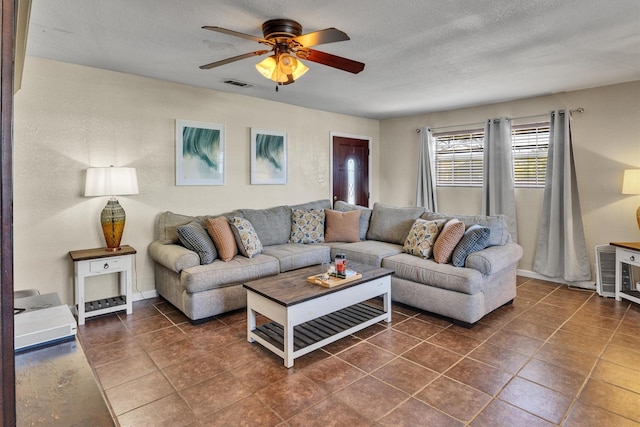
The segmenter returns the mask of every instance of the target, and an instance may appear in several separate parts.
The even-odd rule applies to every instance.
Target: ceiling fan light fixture
[[[283,54],[269,56],[259,63],[256,66],[257,71],[266,78],[271,80],[280,84],[288,84],[292,83],[307,72],[308,68],[299,60],[287,53],[281,53]]]
[[[258,72],[266,78],[271,79],[275,72],[277,65],[275,55],[273,55],[266,58],[260,62],[255,66]]]

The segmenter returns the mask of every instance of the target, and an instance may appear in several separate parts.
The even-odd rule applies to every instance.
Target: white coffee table
[[[306,282],[308,277],[319,273],[319,266],[300,269],[253,281],[243,284],[247,291],[247,338],[249,342],[257,342],[284,359],[284,364],[288,369],[294,365],[294,359],[383,320],[387,322],[391,322],[391,295],[390,278],[392,270],[351,262],[348,267],[362,274],[361,279],[331,288],[327,288]],[[270,322],[256,327],[256,313],[260,313],[270,319]],[[378,296],[382,297],[382,307],[365,302]]]

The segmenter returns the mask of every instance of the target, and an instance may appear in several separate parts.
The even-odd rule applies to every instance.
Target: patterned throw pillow
[[[231,260],[238,252],[236,242],[227,217],[221,216],[215,218],[206,220],[206,228],[213,241],[219,256],[222,261],[227,262]]]
[[[470,253],[482,250],[487,246],[490,234],[490,229],[479,225],[473,225],[466,230],[462,238],[456,247],[453,253],[452,260],[453,265],[457,267],[461,267],[465,265],[466,258]]]
[[[263,246],[258,236],[251,223],[246,219],[239,217],[233,217],[230,222],[237,246],[241,254],[249,258],[254,256],[263,252]]]
[[[404,246],[404,252],[427,259],[431,256],[433,246],[446,221],[447,220],[439,220],[429,221],[420,219],[416,219],[413,224],[405,241]]]
[[[312,209],[308,210],[296,209],[292,209],[292,221],[290,238],[289,243],[319,243],[324,241],[325,214],[324,209]]]
[[[212,240],[202,225],[196,221],[193,221],[187,224],[179,226],[176,229],[179,239],[183,246],[197,253],[200,258],[200,264],[204,265],[212,263],[217,256],[217,252]]]
[[[442,264],[451,262],[452,256],[455,249],[465,232],[465,226],[463,222],[458,219],[452,219],[446,222],[433,247],[433,256],[435,261]]]
[[[324,242],[356,242],[360,241],[359,225],[361,212],[360,210],[356,210],[344,212],[326,209],[325,212],[325,231]]]

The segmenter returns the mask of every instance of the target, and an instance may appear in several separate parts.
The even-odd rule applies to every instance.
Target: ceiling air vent
[[[224,82],[223,83],[232,85],[245,88],[255,86],[252,84],[248,83],[232,79],[226,79],[222,81]]]

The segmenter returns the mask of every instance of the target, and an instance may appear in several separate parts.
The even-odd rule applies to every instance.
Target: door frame
[[[1,64],[0,93],[0,119],[2,124],[0,132],[0,161],[1,165],[0,184],[0,214],[1,218],[0,235],[0,245],[2,250],[0,257],[0,275],[1,279],[0,294],[0,398],[0,423],[4,426],[16,426],[15,356],[14,351],[14,330],[13,297],[14,278],[13,265],[13,118],[15,21],[17,1],[13,0],[2,0],[2,10],[0,14],[2,39],[0,43]]]
[[[345,133],[335,132],[331,131],[330,134],[329,146],[330,150],[330,159],[329,163],[330,169],[329,173],[330,195],[330,199],[333,206],[333,141],[334,137],[350,138],[364,140],[368,140],[368,170],[369,190],[368,207],[371,207],[371,200],[373,199],[372,184],[371,186],[372,178],[372,144],[373,138],[369,136],[358,135]]]

